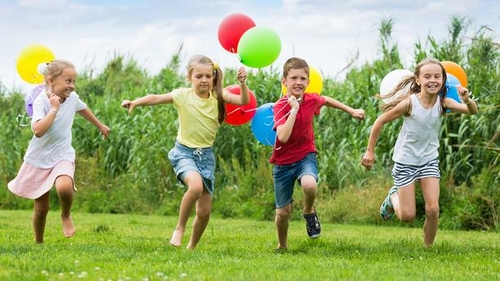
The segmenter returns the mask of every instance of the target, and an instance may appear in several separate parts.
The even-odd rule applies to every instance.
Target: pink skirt
[[[36,199],[43,195],[50,190],[59,176],[64,175],[68,176],[74,179],[74,174],[75,168],[74,163],[64,160],[55,165],[53,168],[37,168],[25,162],[24,161],[17,176],[13,180],[8,183],[8,187],[11,192],[19,196],[30,199]]]

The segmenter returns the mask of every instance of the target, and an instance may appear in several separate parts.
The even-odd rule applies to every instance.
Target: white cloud
[[[418,0],[409,1],[359,0],[342,1],[334,0],[307,1],[303,0],[263,1],[226,0],[212,1],[189,0],[168,2],[152,0],[136,1],[44,0],[21,0],[17,5],[0,3],[0,33],[4,39],[0,59],[0,78],[5,87],[32,87],[23,82],[16,73],[15,62],[22,48],[37,43],[49,46],[56,56],[74,62],[78,70],[91,66],[98,72],[116,54],[131,56],[152,75],[165,66],[182,43],[184,47],[182,57],[186,61],[191,55],[202,53],[210,56],[223,67],[235,67],[239,65],[237,56],[224,50],[218,41],[217,32],[220,22],[231,13],[245,13],[254,20],[257,25],[270,27],[278,33],[282,42],[281,53],[272,68],[280,67],[289,56],[302,56],[313,66],[323,71],[325,76],[333,78],[359,51],[359,64],[378,58],[378,25],[382,19],[394,18],[393,35],[407,63],[411,67],[413,46],[418,39],[425,40],[429,33],[439,40],[446,38],[450,15],[472,16],[478,25],[487,25],[498,32],[500,28],[500,18],[495,1],[448,0],[444,1]]]

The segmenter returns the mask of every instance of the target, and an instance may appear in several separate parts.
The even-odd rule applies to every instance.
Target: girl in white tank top
[[[420,62],[416,67],[413,76],[404,77],[392,92],[380,98],[391,98],[397,93],[409,88],[407,92],[381,107],[384,112],[377,118],[372,127],[367,148],[361,162],[369,171],[375,162],[375,146],[383,126],[387,123],[404,116],[404,123],[399,134],[395,147],[393,158],[395,162],[392,174],[394,178],[394,185],[389,191],[380,208],[380,215],[387,220],[396,215],[401,221],[411,221],[416,217],[415,182],[419,182],[424,197],[426,214],[423,246],[428,247],[433,244],[437,232],[439,217],[439,174],[438,157],[440,118],[447,110],[465,114],[476,114],[477,106],[470,96],[469,91],[465,88],[458,85],[458,90],[462,103],[446,96],[446,70],[438,60],[429,57]]]

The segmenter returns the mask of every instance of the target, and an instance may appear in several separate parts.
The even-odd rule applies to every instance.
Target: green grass
[[[212,218],[200,243],[194,251],[169,246],[168,241],[176,221],[174,217],[74,213],[73,217],[77,230],[77,235],[69,239],[63,238],[58,211],[51,211],[48,218],[44,245],[33,244],[31,221],[31,211],[16,211],[0,210],[0,280],[327,280],[500,280],[500,238],[498,233],[451,231],[439,231],[435,246],[429,250],[422,247],[422,229],[401,227],[345,225],[324,223],[322,237],[313,241],[306,237],[304,221],[291,221],[289,233],[289,252],[275,254],[276,238],[274,223],[270,221],[236,220]],[[184,240],[184,247],[192,229],[190,224]]]

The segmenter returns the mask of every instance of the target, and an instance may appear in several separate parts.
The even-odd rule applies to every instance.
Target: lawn
[[[322,237],[313,241],[306,236],[304,221],[291,221],[289,235],[289,251],[285,253],[275,253],[276,239],[274,223],[269,221],[239,220],[212,218],[200,243],[194,251],[185,249],[191,229],[191,218],[182,248],[169,247],[168,241],[176,221],[176,217],[74,213],[73,217],[78,233],[69,239],[63,237],[58,211],[51,211],[48,218],[44,245],[33,244],[31,221],[31,211],[0,210],[0,280],[239,280],[500,280],[500,237],[498,233],[451,231],[439,230],[434,248],[426,249],[422,248],[422,229],[405,227],[345,225],[324,223]]]

